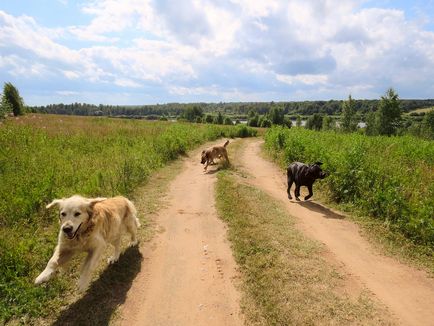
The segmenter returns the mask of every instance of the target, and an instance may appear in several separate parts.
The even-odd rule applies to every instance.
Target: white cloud
[[[79,95],[79,92],[73,91],[63,90],[62,91],[58,91],[55,93],[61,96],[68,97]]]
[[[70,86],[79,81],[117,92],[117,98],[125,94],[122,89],[150,88],[163,97],[196,96],[236,100],[258,98],[273,99],[269,97],[292,99],[299,96],[332,98],[345,97],[351,92],[355,97],[376,97],[392,86],[407,96],[426,97],[434,91],[431,80],[434,73],[434,33],[423,29],[421,21],[409,21],[403,10],[369,8],[363,0],[320,0],[316,1],[254,0],[192,0],[181,2],[170,0],[95,0],[82,5],[82,14],[90,18],[89,24],[48,28],[40,25],[35,18],[27,16],[13,16],[0,10],[0,72],[19,78],[30,76],[62,80]]]
[[[324,84],[328,81],[328,77],[325,75],[311,75],[307,74],[303,75],[298,75],[292,76],[276,74],[276,78],[277,80],[287,84],[292,85],[298,83],[309,85]]]
[[[80,75],[78,72],[67,70],[63,70],[65,71],[62,71],[66,78],[67,77],[69,79],[74,80],[72,79],[77,79],[81,76]]]
[[[115,80],[115,84],[119,86],[124,87],[140,88],[142,85],[138,83],[133,81],[133,80],[125,78],[120,78]]]

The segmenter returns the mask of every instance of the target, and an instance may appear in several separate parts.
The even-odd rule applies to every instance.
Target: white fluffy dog
[[[109,259],[109,263],[115,262],[119,259],[120,253],[120,244],[122,232],[127,231],[131,236],[131,241],[130,245],[137,245],[136,233],[140,223],[136,216],[136,210],[132,202],[122,196],[111,198],[86,198],[76,195],[69,198],[63,199],[55,199],[45,207],[50,208],[55,205],[59,205],[60,231],[58,237],[58,243],[52,256],[43,272],[36,279],[34,284],[38,284],[48,281],[52,276],[57,268],[65,264],[75,253],[82,252],[87,252],[88,254],[82,268],[78,286],[79,291],[82,292],[88,287],[93,271],[97,265],[105,248],[107,243],[112,244],[115,248],[113,256]]]

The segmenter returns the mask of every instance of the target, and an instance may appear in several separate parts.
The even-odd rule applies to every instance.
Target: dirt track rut
[[[130,326],[135,325],[148,325],[152,326],[167,325],[243,325],[239,307],[239,294],[235,288],[236,267],[229,244],[226,238],[226,228],[217,216],[214,203],[214,185],[217,177],[213,174],[204,174],[203,167],[199,162],[200,152],[196,151],[186,158],[182,171],[171,184],[167,208],[160,211],[156,220],[158,232],[151,244],[145,244],[143,251],[144,261],[140,272],[128,294],[127,299],[121,310],[121,324]]]

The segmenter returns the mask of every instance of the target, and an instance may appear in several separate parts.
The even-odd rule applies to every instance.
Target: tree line
[[[306,128],[316,130],[339,130],[343,132],[355,132],[361,129],[367,136],[383,135],[390,136],[408,134],[429,139],[434,139],[434,107],[430,110],[422,115],[418,114],[416,119],[412,115],[403,116],[402,102],[395,90],[391,88],[387,90],[378,102],[378,106],[373,108],[365,114],[358,112],[356,106],[356,101],[352,99],[351,94],[342,104],[342,111],[338,121],[331,116],[316,113],[309,117],[306,122]],[[360,121],[365,124],[365,128],[359,128]]]
[[[390,89],[378,100],[354,100],[350,95],[347,100],[339,101],[272,102],[252,103],[176,103],[136,106],[95,105],[82,103],[62,104],[53,104],[42,106],[25,107],[24,102],[17,88],[10,83],[4,83],[0,106],[0,119],[7,114],[20,115],[26,111],[30,112],[58,114],[127,117],[145,117],[149,119],[155,119],[166,120],[171,117],[190,122],[204,123],[225,124],[229,125],[240,122],[239,118],[247,119],[248,126],[266,128],[275,125],[283,125],[290,128],[294,119],[296,126],[301,126],[302,115],[309,115],[305,125],[307,129],[322,130],[339,130],[343,132],[354,132],[360,130],[358,123],[362,122],[366,125],[362,129],[366,135],[400,135],[406,133],[425,138],[434,139],[434,110],[403,116],[403,113],[416,109],[434,107],[434,99],[420,100],[402,100],[394,90]]]
[[[173,103],[149,105],[132,106],[106,105],[97,105],[81,103],[62,104],[64,103],[28,107],[31,112],[47,113],[54,114],[87,115],[122,116],[136,117],[157,116],[169,116],[173,117],[180,116],[184,111],[193,107],[199,107],[203,113],[213,113],[220,112],[224,115],[229,115],[242,118],[246,118],[250,112],[258,113],[258,116],[268,114],[272,108],[276,108],[282,109],[285,115],[297,115],[308,116],[317,113],[328,115],[340,115],[342,111],[343,100],[331,100],[329,101],[278,102],[271,102],[221,103]],[[420,108],[425,108],[434,106],[434,99],[419,100],[399,99],[401,110],[405,112]],[[353,100],[354,107],[358,113],[365,114],[378,107],[380,100]]]

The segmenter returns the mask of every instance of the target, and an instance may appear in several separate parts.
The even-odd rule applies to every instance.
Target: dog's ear
[[[47,210],[48,209],[54,206],[55,205],[59,204],[65,200],[63,199],[54,199],[50,204],[46,205]]]
[[[96,198],[92,198],[88,199],[89,206],[92,207],[96,204],[96,203],[101,202],[107,199],[108,198],[102,197],[98,197]]]
[[[87,199],[88,203],[87,211],[90,217],[94,214],[93,213],[94,205],[107,199],[108,198],[100,197],[96,197],[98,198],[93,198]]]

